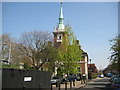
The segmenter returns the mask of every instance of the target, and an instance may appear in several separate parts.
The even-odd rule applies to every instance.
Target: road
[[[87,84],[84,88],[80,88],[80,90],[114,90],[112,89],[111,89],[111,85],[109,81],[110,78],[104,77],[106,78],[98,78],[87,83]],[[78,88],[78,90],[79,90],[79,89]]]

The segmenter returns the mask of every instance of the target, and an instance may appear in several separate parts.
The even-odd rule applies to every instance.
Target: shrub
[[[96,73],[92,73],[92,77],[93,79],[97,78],[98,74]]]

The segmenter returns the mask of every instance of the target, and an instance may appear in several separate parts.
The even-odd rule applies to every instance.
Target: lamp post
[[[90,60],[90,72],[91,70],[91,58]]]
[[[92,73],[91,62],[91,58],[90,60],[90,78],[92,81]]]
[[[9,54],[8,61],[10,65],[11,59],[11,44],[10,42],[9,49]]]

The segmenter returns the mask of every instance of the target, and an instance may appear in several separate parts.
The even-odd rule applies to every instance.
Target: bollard
[[[70,88],[72,88],[72,81],[70,81]]]
[[[59,81],[58,85],[59,83],[58,87],[59,86],[58,90],[60,90],[61,85]]]
[[[81,80],[81,84],[83,84],[83,80]]]
[[[23,86],[23,90],[25,90],[25,88],[27,87]]]
[[[41,90],[41,84],[39,84],[39,90]]]
[[[65,90],[67,90],[67,81],[65,81]]]
[[[51,90],[52,90],[52,83],[51,85]]]
[[[84,80],[84,85],[85,83],[85,78]]]
[[[56,87],[58,87],[58,82],[56,82]]]
[[[73,79],[73,86],[75,86],[75,81]]]
[[[86,83],[86,78],[85,80],[85,85]]]
[[[81,83],[82,85],[82,81],[81,79]]]

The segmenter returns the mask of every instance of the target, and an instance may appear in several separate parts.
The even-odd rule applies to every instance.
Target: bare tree
[[[25,32],[22,36],[20,40],[19,47],[20,52],[25,56],[23,57],[25,57],[32,63],[33,67],[34,67],[38,70],[39,68],[43,66],[43,65],[48,59],[47,51],[46,49],[48,45],[48,42],[52,40],[52,37],[50,33],[46,31],[34,31],[32,32]]]
[[[0,59],[7,61],[10,63],[14,62],[14,65],[17,61],[17,64],[19,60],[19,56],[20,54],[16,51],[18,51],[17,47],[18,49],[18,44],[16,42],[9,34],[2,34],[4,35],[0,36],[1,48],[1,55]]]
[[[1,59],[8,60],[9,56],[9,52],[10,48],[11,38],[9,34],[2,34],[4,35],[0,36],[1,48],[1,52],[2,50],[1,55]]]

